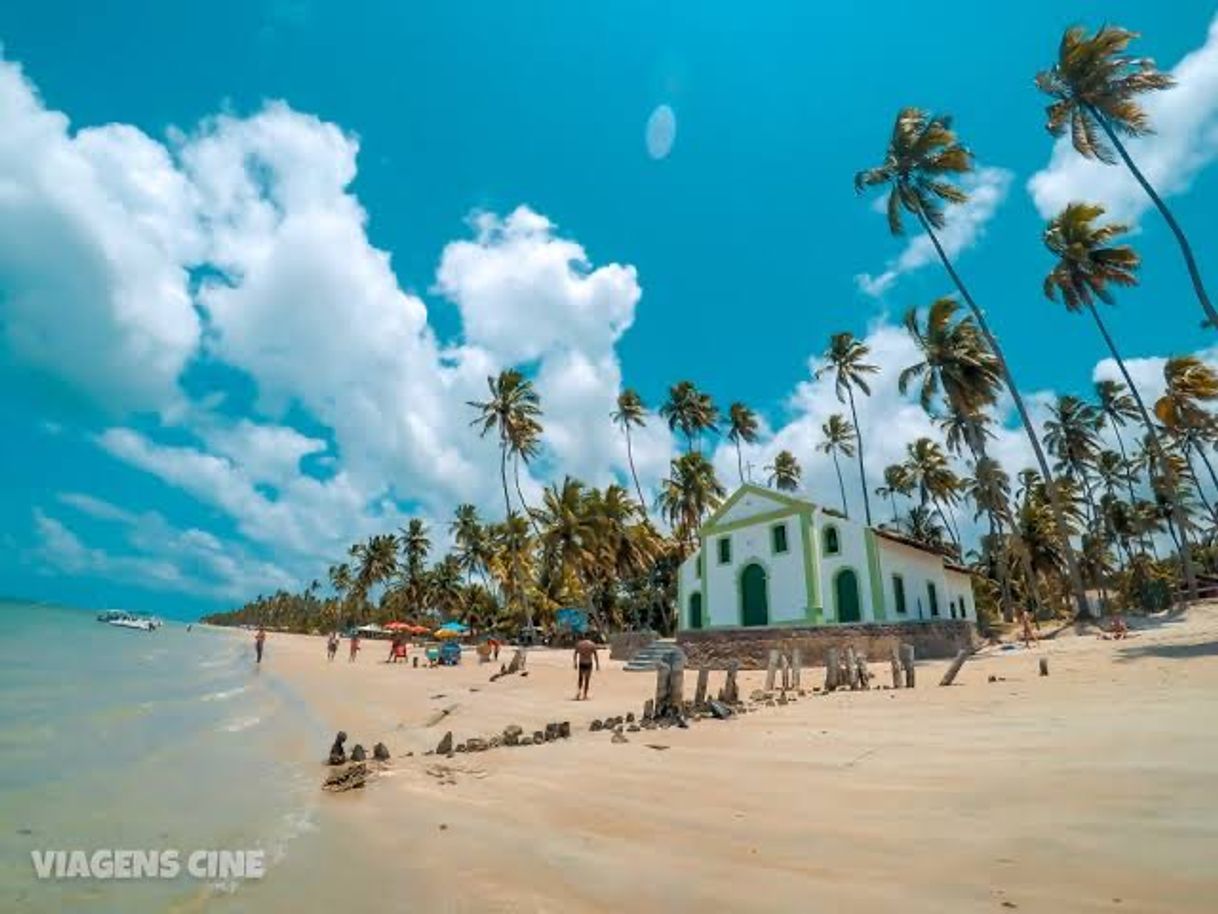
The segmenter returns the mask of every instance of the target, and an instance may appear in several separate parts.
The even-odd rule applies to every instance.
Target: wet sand
[[[356,663],[325,660],[324,638],[271,635],[266,661],[332,730],[345,729],[355,743],[386,742],[394,756],[392,770],[362,791],[325,797],[325,814],[342,840],[305,882],[311,907],[383,899],[425,911],[887,911],[1212,912],[1218,895],[1218,791],[1214,786],[1218,739],[1218,609],[1209,605],[1116,642],[1067,635],[1027,650],[987,651],[967,662],[952,688],[937,687],[946,661],[918,663],[918,689],[808,695],[785,707],[765,707],[735,720],[632,733],[624,745],[588,728],[591,719],[639,710],[654,689],[653,673],[627,673],[603,654],[589,702],[573,702],[575,673],[569,652],[531,650],[527,676],[493,681],[469,651],[459,668],[426,669],[382,663],[387,646],[370,641]],[[450,728],[456,739],[492,735],[513,722],[529,732],[561,719],[573,723],[570,741],[441,758],[424,756]],[[279,896],[290,866],[258,889]],[[741,673],[742,695],[760,686],[764,673]],[[824,681],[820,669],[803,671],[806,689]],[[1038,657],[1050,657],[1050,677],[1037,676]],[[876,682],[889,683],[887,664],[876,665]]]

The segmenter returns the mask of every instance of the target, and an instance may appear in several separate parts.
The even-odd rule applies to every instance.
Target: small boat
[[[147,631],[152,631],[161,626],[161,621],[153,617],[138,617],[125,611],[111,610],[98,615],[97,620],[117,627]]]

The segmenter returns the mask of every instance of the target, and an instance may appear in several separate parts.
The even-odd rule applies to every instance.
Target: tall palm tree
[[[392,534],[373,535],[365,542],[356,543],[349,549],[349,555],[355,560],[352,590],[357,599],[357,604],[362,607],[370,591],[378,585],[390,579],[397,570],[397,538]]]
[[[1125,386],[1119,382],[1109,379],[1103,379],[1095,383],[1097,407],[1107,424],[1112,430],[1117,441],[1121,456],[1128,466],[1129,458],[1120,429],[1125,427],[1126,421],[1141,418],[1136,404]],[[1134,499],[1133,474],[1128,475],[1128,490],[1131,503]]]
[[[996,569],[999,580],[1001,607],[1005,621],[1011,622],[1014,616],[1010,596],[1009,576],[1007,572],[1008,563],[1003,548],[1004,530],[1010,518],[1010,478],[998,460],[988,457],[983,457],[974,462],[972,478],[965,481],[965,491],[976,507],[975,519],[985,516],[988,521],[990,535],[983,540],[983,549],[987,563],[992,569]]]
[[[845,488],[838,457],[839,453],[847,457],[855,456],[855,430],[850,421],[841,414],[831,414],[821,428],[823,438],[817,446],[817,450],[831,455],[839,483],[843,514],[848,518],[848,509]]]
[[[889,229],[895,236],[903,233],[902,210],[914,215],[931,241],[941,261],[973,315],[990,351],[996,358],[1046,483],[1054,521],[1063,540],[1062,549],[1080,615],[1090,616],[1090,609],[1073,547],[1068,538],[1068,523],[1040,442],[1007,362],[981,311],[941,245],[937,233],[945,224],[944,205],[964,203],[969,196],[952,182],[954,177],[972,171],[972,153],[958,142],[949,118],[930,115],[916,108],[906,108],[898,112],[883,165],[857,173],[854,181],[856,192],[873,186],[891,185],[887,208]]]
[[[758,422],[756,414],[742,402],[734,402],[729,409],[729,428],[727,437],[735,446],[737,452],[739,477],[742,485],[745,481],[742,458],[741,443],[754,443],[758,436]]]
[[[1195,356],[1181,356],[1168,359],[1164,366],[1163,373],[1166,385],[1165,392],[1154,405],[1154,411],[1159,421],[1180,440],[1187,453],[1195,450],[1204,461],[1214,486],[1218,489],[1218,478],[1205,450],[1205,443],[1212,438],[1216,427],[1216,420],[1205,404],[1218,402],[1218,373],[1209,365]]]
[[[835,391],[839,402],[848,402],[856,440],[856,451],[867,526],[872,525],[867,482],[865,473],[863,444],[855,406],[854,389],[858,389],[868,397],[871,392],[867,379],[868,375],[878,372],[878,366],[866,361],[871,348],[848,332],[840,332],[832,335],[828,347],[822,356],[825,364],[815,373],[818,378],[831,371],[834,375]]]
[[[643,495],[637,474],[633,458],[631,431],[632,426],[641,427],[645,425],[646,408],[639,394],[632,389],[627,388],[621,391],[617,399],[617,408],[611,415],[612,420],[622,429],[626,440],[628,461],[631,474],[641,506],[646,514],[646,500]]]
[[[1045,297],[1055,301],[1060,296],[1068,310],[1074,312],[1085,308],[1091,315],[1122,375],[1144,424],[1155,459],[1164,467],[1168,467],[1160,439],[1139,392],[1095,304],[1096,299],[1111,306],[1115,301],[1109,286],[1130,286],[1136,284],[1140,258],[1131,246],[1111,243],[1129,230],[1120,223],[1096,224],[1105,211],[1099,204],[1071,203],[1049,222],[1044,234],[1044,244],[1058,259],[1046,277],[1043,285]],[[1173,500],[1174,520],[1181,536],[1181,561],[1188,593],[1193,600],[1198,597],[1186,522],[1179,501]]]
[[[1047,450],[1059,459],[1055,469],[1069,478],[1080,482],[1085,493],[1089,520],[1094,520],[1092,509],[1095,504],[1090,480],[1091,472],[1100,449],[1098,434],[1101,420],[1097,409],[1079,398],[1071,395],[1062,395],[1048,408],[1049,416],[1045,423],[1045,442]]]
[[[488,377],[487,382],[491,398],[485,401],[470,401],[466,404],[479,410],[479,416],[470,424],[481,427],[480,435],[485,436],[491,429],[498,432],[501,458],[500,463],[501,479],[506,512],[509,516],[513,511],[508,490],[507,475],[507,458],[514,436],[519,437],[522,429],[540,416],[539,398],[530,381],[517,369],[505,369],[496,377]]]
[[[1211,327],[1218,328],[1218,314],[1210,302],[1187,237],[1166,204],[1133,161],[1119,136],[1140,137],[1153,132],[1148,116],[1136,97],[1144,93],[1168,89],[1174,85],[1174,78],[1157,70],[1152,59],[1125,56],[1129,45],[1139,34],[1119,27],[1105,25],[1090,37],[1084,28],[1076,26],[1064,31],[1054,66],[1036,75],[1037,87],[1055,100],[1046,108],[1048,132],[1060,138],[1069,129],[1074,148],[1084,157],[1115,165],[1114,150],[1165,219],[1180,248],[1198,300]]]
[[[696,451],[695,440],[705,432],[717,428],[719,416],[718,410],[709,395],[699,389],[690,381],[684,380],[670,387],[667,401],[660,407],[660,415],[666,419],[670,430],[679,431],[686,437],[687,451]]]
[[[426,601],[426,584],[425,577],[426,561],[430,551],[431,543],[427,526],[421,519],[412,518],[405,527],[401,529],[398,541],[402,556],[401,566],[403,573],[404,594],[408,600],[411,608],[415,610],[421,608]]]
[[[798,490],[802,476],[802,468],[793,454],[787,450],[777,452],[773,463],[763,468],[768,474],[767,484],[781,491],[792,492]]]
[[[911,308],[905,315],[904,324],[920,353],[921,360],[903,369],[898,378],[899,391],[905,395],[915,381],[919,382],[919,401],[926,412],[933,414],[936,401],[940,395],[949,407],[963,415],[972,414],[994,403],[1001,380],[999,364],[983,340],[972,317],[960,314],[960,305],[953,297],[940,297],[930,305],[924,325],[916,308]]]
[[[918,493],[921,505],[925,508],[929,500],[958,548],[960,544],[958,533],[954,531],[946,516],[944,506],[954,504],[957,500],[960,487],[960,480],[951,468],[946,455],[938,443],[927,437],[921,437],[907,445],[907,456],[905,467],[911,483]]]
[[[523,493],[520,481],[520,463],[527,465],[540,451],[542,427],[536,419],[529,417],[513,424],[508,434],[508,450],[513,459],[514,486],[521,506],[535,534],[539,534],[537,523]]]
[[[351,566],[346,563],[339,563],[328,567],[328,577],[339,603],[339,611],[346,607],[354,584],[354,578],[351,571]]]
[[[884,484],[875,490],[880,497],[889,499],[892,511],[892,519],[894,527],[898,522],[898,515],[895,496],[899,495],[907,497],[913,493],[913,484],[906,467],[902,464],[892,464],[885,467],[883,474]]]
[[[696,450],[673,460],[671,464],[671,476],[662,480],[659,501],[661,510],[679,539],[688,544],[692,543],[704,517],[720,505],[726,493],[716,476],[713,466]]]

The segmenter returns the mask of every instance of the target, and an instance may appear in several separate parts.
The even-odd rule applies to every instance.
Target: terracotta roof
[[[929,546],[924,543],[899,532],[883,527],[872,527],[873,531],[878,536],[927,553],[938,556],[944,560],[945,565],[951,566],[955,565],[951,558],[943,551]]]

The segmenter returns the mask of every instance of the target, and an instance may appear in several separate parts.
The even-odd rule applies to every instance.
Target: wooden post
[[[726,679],[723,691],[723,701],[729,704],[737,704],[739,699],[737,682],[736,679],[739,666],[738,660],[733,659],[728,662],[727,668]]]
[[[781,662],[782,682],[782,690],[785,692],[791,688],[791,669],[789,659],[786,653],[782,653],[780,658]]]
[[[824,688],[824,692],[830,692],[838,688],[841,683],[839,661],[839,654],[837,648],[831,648],[827,650],[826,665],[826,676]]]
[[[768,693],[773,691],[775,683],[775,677],[778,664],[779,653],[776,649],[772,649],[769,653],[766,677],[764,687],[764,691]]]
[[[892,683],[892,689],[901,689],[903,684],[902,677],[902,670],[898,648],[894,645],[891,649],[890,660]]]
[[[947,686],[951,685],[960,669],[968,657],[970,653],[968,649],[961,649],[956,655],[952,663],[949,667],[940,682],[940,686]]]
[[[859,685],[857,659],[853,646],[846,648],[846,657],[845,661],[847,681],[851,690],[858,690]]]
[[[801,688],[801,680],[802,660],[801,649],[795,648],[792,653],[792,686],[797,690]]]
[[[674,652],[670,658],[668,696],[669,710],[679,715],[684,711],[684,694],[683,690],[684,676],[684,656],[679,652]]]
[[[654,716],[654,699],[649,698],[645,702],[643,707],[642,718],[643,720],[648,721],[652,720]]]
[[[902,644],[900,649],[901,663],[905,672],[906,688],[915,688],[915,649],[913,644]]]
[[[870,689],[871,673],[868,664],[868,659],[866,655],[860,652],[856,655],[859,682],[862,689]]]
[[[1046,678],[1049,674],[1049,663],[1047,657],[1041,657],[1039,660],[1039,675]]]
[[[670,669],[667,663],[663,661],[655,661],[656,675],[656,685],[653,714],[656,719],[666,714],[669,700]]]
[[[703,666],[698,672],[698,676],[695,693],[694,702],[695,707],[701,708],[705,705],[709,675],[709,668]]]

